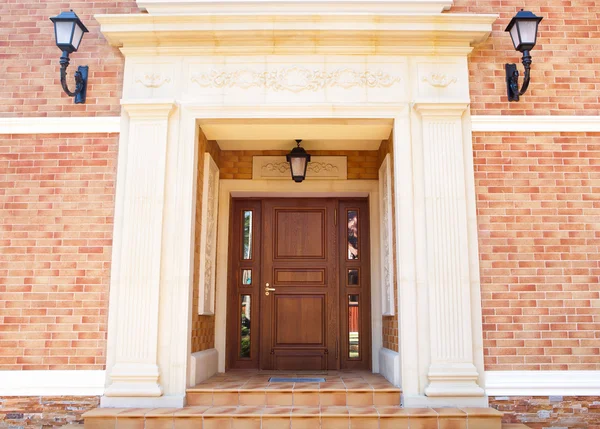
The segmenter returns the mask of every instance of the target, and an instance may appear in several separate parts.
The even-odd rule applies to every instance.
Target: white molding
[[[401,387],[402,383],[401,374],[401,362],[400,355],[398,352],[385,348],[381,348],[379,351],[379,373],[385,377],[392,384],[397,387]]]
[[[472,132],[600,132],[600,116],[526,116],[474,115],[472,119]],[[54,118],[40,117],[14,118],[0,118],[0,135],[13,134],[56,134],[120,133],[120,116],[108,116],[106,117],[58,117]]]
[[[216,349],[212,348],[203,351],[192,353],[190,360],[190,368],[188,386],[191,387],[195,386],[208,379],[217,373],[218,365],[218,353]]]
[[[537,116],[480,115],[476,116],[472,116],[472,132],[501,132],[505,131],[510,132],[600,132],[600,116]]]
[[[57,133],[64,134],[95,133],[120,133],[120,116],[108,116],[106,117],[58,117],[54,118],[42,117],[10,118],[0,118],[0,135],[4,134],[53,134]]]
[[[485,371],[485,388],[487,396],[600,396],[600,371]]]
[[[32,370],[30,371],[0,371],[0,396],[99,396],[104,393],[105,377],[105,370]]]

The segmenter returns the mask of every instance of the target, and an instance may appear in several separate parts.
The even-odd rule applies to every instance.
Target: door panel
[[[295,370],[338,369],[336,354],[339,306],[338,301],[339,282],[337,232],[335,221],[336,200],[331,199],[282,199],[278,200],[263,200],[263,284],[260,303],[261,337],[261,368]],[[267,296],[265,289],[267,282],[272,290]]]

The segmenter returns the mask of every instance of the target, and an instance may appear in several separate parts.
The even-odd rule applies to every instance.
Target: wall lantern
[[[75,97],[75,104],[85,103],[87,86],[88,70],[88,66],[79,66],[75,74],[76,87],[74,92],[69,91],[66,79],[66,71],[69,64],[69,54],[78,50],[80,44],[84,34],[88,32],[88,30],[75,13],[71,10],[70,12],[63,12],[57,16],[49,18],[54,24],[56,46],[62,51],[62,55],[60,59],[61,68],[60,73],[61,84],[64,91],[71,97]]]
[[[304,149],[300,147],[301,140],[296,140],[297,147],[292,149],[290,153],[286,155],[286,159],[290,164],[292,178],[295,182],[299,183],[303,181],[306,176],[307,166],[311,159],[311,155],[307,153]]]
[[[536,44],[538,27],[539,23],[543,18],[535,15],[531,12],[521,10],[512,18],[505,31],[509,32],[515,49],[523,54],[522,63],[525,69],[524,79],[522,88],[519,91],[519,81],[518,83],[519,74],[516,64],[505,64],[508,101],[519,101],[519,96],[524,94],[528,88],[530,80],[530,70],[532,62],[531,56],[529,52]]]

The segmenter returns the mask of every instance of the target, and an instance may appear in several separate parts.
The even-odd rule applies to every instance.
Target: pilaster
[[[472,153],[464,147],[471,147],[470,132],[465,132],[464,116],[468,114],[468,103],[417,103],[414,107],[420,116],[420,123],[422,175],[421,190],[424,205],[425,249],[423,253],[425,257],[426,308],[428,313],[429,339],[429,362],[427,370],[427,385],[424,390],[424,394],[438,404],[486,405],[485,392],[479,384],[479,374],[476,364],[477,359],[474,344],[479,342],[475,336],[478,331],[473,328],[472,307],[480,308],[473,300],[472,288],[480,284],[471,278],[474,272],[473,265],[478,266],[477,255],[470,251],[476,238],[470,227],[470,202],[475,196],[467,194],[475,191],[469,184],[473,179],[468,157]]]
[[[115,240],[113,250],[113,272],[111,278],[111,289],[108,356],[108,384],[104,397],[157,397],[162,395],[158,357],[158,346],[161,263],[165,200],[165,179],[166,175],[169,117],[174,107],[174,102],[155,102],[149,103],[123,104],[125,115],[123,123],[126,129],[121,141],[119,164],[119,175],[116,194]]]

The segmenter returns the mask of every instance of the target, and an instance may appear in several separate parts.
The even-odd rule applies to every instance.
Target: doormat
[[[286,383],[294,382],[326,382],[325,378],[298,378],[288,377],[290,378],[282,377],[270,377],[269,382],[288,382]]]

